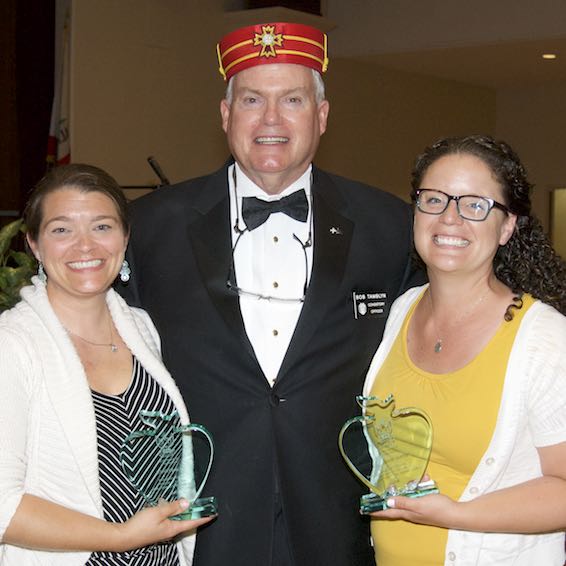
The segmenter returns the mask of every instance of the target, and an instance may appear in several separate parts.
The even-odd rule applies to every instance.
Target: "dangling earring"
[[[120,270],[119,273],[121,281],[125,283],[129,281],[131,272],[128,262],[124,259]]]
[[[45,272],[43,264],[40,260],[38,264],[38,269],[37,276],[40,282],[44,284],[47,282],[47,275]]]

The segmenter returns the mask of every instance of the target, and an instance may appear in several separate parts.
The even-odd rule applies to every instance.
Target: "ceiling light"
[[[553,60],[557,58],[557,55],[554,53],[544,53],[542,56],[543,59],[549,60]]]

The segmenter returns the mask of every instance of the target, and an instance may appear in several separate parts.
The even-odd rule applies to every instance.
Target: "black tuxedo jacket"
[[[273,520],[276,505],[282,506],[295,566],[363,566],[375,564],[369,541],[369,522],[358,514],[358,499],[364,489],[344,465],[336,441],[343,422],[359,412],[355,400],[372,356],[378,346],[391,302],[411,284],[410,252],[412,245],[410,207],[391,194],[313,169],[314,253],[311,281],[300,317],[273,389],[269,385],[257,361],[245,331],[237,297],[226,285],[231,258],[231,240],[227,166],[214,174],[161,189],[132,203],[133,224],[128,255],[133,277],[121,291],[131,304],[147,309],[161,334],[164,361],[176,380],[187,403],[192,421],[205,425],[214,436],[216,452],[212,471],[204,493],[218,497],[220,517],[198,533],[195,566],[262,566],[270,564]]]

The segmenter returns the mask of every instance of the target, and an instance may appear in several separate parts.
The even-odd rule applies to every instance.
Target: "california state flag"
[[[70,66],[70,28],[71,20],[69,11],[65,18],[62,41],[63,47],[61,60],[55,72],[54,97],[51,116],[47,153],[47,160],[48,166],[59,165],[69,163],[71,159],[70,134],[70,82],[69,78]]]

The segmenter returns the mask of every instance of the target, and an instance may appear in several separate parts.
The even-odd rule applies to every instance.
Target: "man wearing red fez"
[[[322,171],[312,164],[322,134],[326,131],[329,110],[322,77],[328,66],[326,35],[309,26],[285,23],[267,23],[239,29],[223,38],[217,48],[220,72],[228,84],[219,108],[232,157],[217,173],[166,187],[134,202],[129,258],[133,274],[124,292],[129,300],[149,311],[161,335],[164,360],[184,395],[193,421],[209,427],[215,441],[215,458],[204,494],[218,497],[219,518],[198,533],[194,566],[373,566],[368,522],[357,513],[362,487],[342,461],[336,441],[343,422],[358,413],[356,402],[370,360],[379,343],[392,301],[411,284],[411,217],[408,205],[388,193]]]

